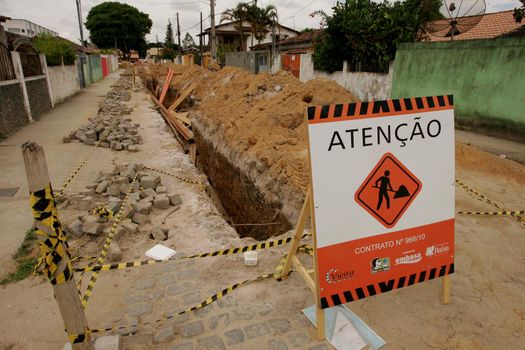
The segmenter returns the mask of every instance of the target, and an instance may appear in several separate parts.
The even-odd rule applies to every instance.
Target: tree
[[[62,38],[56,37],[46,33],[42,33],[32,39],[32,42],[37,51],[45,54],[47,63],[50,66],[54,66],[63,64],[68,65],[73,65],[76,57],[75,52],[71,44]]]
[[[515,8],[513,13],[513,17],[514,17],[516,23],[522,23],[522,21],[525,16],[525,0],[518,0],[522,3],[522,7],[520,8]]]
[[[261,8],[253,4],[248,6],[247,11],[247,18],[250,23],[251,27],[252,37],[252,47],[253,45],[253,38],[255,37],[260,45],[261,40],[263,40],[270,29],[278,23],[277,8],[273,5],[268,5],[265,7]]]
[[[368,0],[348,0],[344,3],[338,2],[333,8],[333,16],[328,16],[322,11],[317,11],[313,14],[320,14],[326,24],[326,29],[318,38],[314,47],[314,68],[331,72],[342,69],[343,61],[349,61],[351,70],[360,70],[376,72],[387,72],[389,63],[395,58],[396,47],[400,43],[418,40],[422,32],[423,25],[429,21],[441,18],[439,11],[440,0],[408,0],[401,2],[390,3],[386,1],[379,3]]]
[[[146,44],[145,35],[149,33],[152,26],[152,22],[148,15],[139,11],[137,8],[126,4],[115,2],[104,2],[96,6],[92,7],[87,16],[86,27],[90,32],[90,37],[92,42],[101,48],[110,48],[115,46],[115,41],[123,59],[129,59],[132,50],[136,50],[140,53],[145,52],[147,46]]]
[[[166,31],[166,35],[164,47],[173,49],[175,44],[174,41],[174,36],[171,22],[168,18],[168,23]]]
[[[241,51],[244,51],[244,40],[246,36],[244,33],[243,24],[244,21],[247,21],[248,17],[248,9],[249,5],[244,2],[240,2],[235,7],[230,9],[226,9],[222,14],[221,19],[221,23],[225,21],[229,21],[236,22],[234,26],[239,31],[241,40]]]
[[[194,40],[190,33],[187,32],[182,42],[182,47],[185,49],[193,48],[196,47],[195,41]]]

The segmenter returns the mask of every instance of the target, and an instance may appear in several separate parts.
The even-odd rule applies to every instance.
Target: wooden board
[[[195,88],[195,84],[193,82],[188,88],[184,90],[176,100],[168,109],[170,112],[177,108],[188,96],[193,90]]]

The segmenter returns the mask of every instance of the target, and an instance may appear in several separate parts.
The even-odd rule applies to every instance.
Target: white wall
[[[276,41],[283,39],[286,34],[286,38],[293,37],[297,36],[297,33],[288,29],[277,26],[276,29],[276,36],[281,35],[281,39],[277,39]],[[272,41],[272,34],[271,30],[266,34],[265,39],[261,40],[260,44],[269,43],[273,42]],[[250,46],[252,46],[252,38],[251,40],[252,35],[251,34],[247,34],[248,51],[250,51]],[[253,39],[253,45],[255,45],[259,44],[259,43],[255,37]]]
[[[311,54],[301,54],[300,79],[303,82],[318,78],[324,78],[333,80],[351,92],[362,101],[381,100],[389,99],[391,91],[393,69],[391,64],[388,74],[360,72],[348,72],[346,61],[344,64],[343,71],[337,71],[331,74],[321,71],[314,70],[313,65],[313,60]]]
[[[53,98],[55,104],[80,91],[80,87],[78,79],[78,74],[77,69],[75,65],[67,65],[63,66],[58,66],[48,67],[49,76]]]

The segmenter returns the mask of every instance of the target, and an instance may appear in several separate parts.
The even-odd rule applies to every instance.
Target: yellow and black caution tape
[[[191,184],[195,185],[199,185],[202,189],[206,189],[206,184],[202,182],[198,181],[191,180],[174,174],[167,172],[163,170],[147,166],[143,166],[144,169],[146,169],[160,173],[166,175],[176,178],[181,181]]]
[[[74,268],[75,272],[106,271],[110,270],[123,269],[135,267],[144,266],[160,263],[170,262],[188,259],[203,258],[208,257],[232,255],[250,251],[253,251],[267,249],[272,247],[281,246],[290,243],[293,237],[288,237],[282,239],[272,240],[251,245],[231,248],[224,249],[211,252],[192,255],[164,261],[165,260],[151,260],[135,261],[119,263],[82,267]],[[302,235],[301,239],[308,237],[311,233],[306,233]]]
[[[35,230],[36,234],[44,238],[39,240],[41,256],[35,269],[41,267],[44,274],[48,277],[52,284],[60,284],[69,281],[73,276],[72,269],[67,241],[59,221],[51,184],[48,184],[44,189],[36,191],[30,194],[30,204],[32,209],[32,213],[35,220]],[[60,271],[62,260],[67,257],[67,262]]]
[[[497,212],[506,213],[510,214],[471,214],[474,215],[509,215],[514,217],[520,221],[525,222],[525,218],[524,218],[519,215],[524,213],[518,210],[519,211],[510,211],[506,210],[495,202],[484,195],[468,186],[464,183],[458,180],[454,181],[468,193],[475,196],[478,200],[486,203],[491,205],[500,210],[500,211],[493,213],[499,213]],[[486,213],[492,213],[491,211]],[[475,211],[471,213],[476,213]]]
[[[103,247],[97,262],[100,265],[102,265],[105,259],[109,246],[115,235],[128,200],[130,193],[132,192],[135,181],[137,180],[138,172],[136,172],[134,177],[129,187],[120,209],[114,218],[114,221],[107,238],[106,239]],[[82,306],[85,308],[92,293],[92,291],[97,279],[98,273],[95,271],[91,277],[86,291],[82,299]]]
[[[110,210],[105,207],[101,206],[97,206],[92,210],[92,214],[95,215],[97,215],[101,217],[106,219],[110,219],[114,216],[114,212]]]
[[[88,160],[91,158],[94,153],[96,149],[100,144],[100,140],[95,143],[93,148],[79,164],[72,172],[58,191],[56,195],[58,197],[62,196],[65,189],[71,182],[85,164],[87,164]]]
[[[169,320],[182,315],[202,308],[222,298],[242,286],[251,283],[273,277],[275,273],[267,273],[254,278],[250,279],[231,285],[206,299],[200,303],[179,312],[164,316],[156,320],[146,322],[142,322],[139,324],[135,324],[127,326],[117,326],[94,329],[89,329],[83,334],[69,334],[68,336],[71,343],[74,344],[83,343],[86,339],[88,334],[122,331],[123,330],[127,330],[131,331],[139,326],[153,325],[163,321]]]
[[[525,214],[525,210],[513,210],[511,211],[490,211],[486,212],[474,211],[461,211],[457,212],[457,214],[468,215],[491,216],[512,216],[521,215]]]

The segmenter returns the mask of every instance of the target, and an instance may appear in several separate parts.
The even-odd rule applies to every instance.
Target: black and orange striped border
[[[399,115],[453,109],[453,95],[441,96],[416,97],[388,100],[383,100],[367,102],[361,102],[345,104],[336,104],[321,106],[316,106],[308,107],[307,111],[308,123],[312,124],[338,121],[353,120],[378,117]]]
[[[437,277],[442,277],[446,275],[454,273],[454,263],[448,265],[444,265],[439,268],[434,268],[405,276],[384,281],[374,284],[370,284],[365,287],[361,287],[334,294],[329,297],[322,297],[320,300],[322,310],[323,309],[365,298],[396,289],[400,289],[407,286],[431,280]]]

